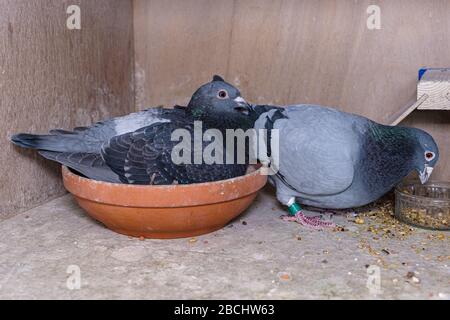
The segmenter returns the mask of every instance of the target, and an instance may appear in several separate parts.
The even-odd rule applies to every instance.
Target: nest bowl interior
[[[243,176],[226,180],[197,184],[183,185],[149,186],[118,184],[97,181],[85,178],[71,171],[68,167],[63,167],[62,173],[65,188],[74,196],[78,204],[93,218],[100,222],[113,231],[130,236],[137,237],[164,239],[192,237],[212,232],[222,228],[248,208],[255,198],[258,192],[267,183],[267,176],[261,174],[260,169],[255,169]]]

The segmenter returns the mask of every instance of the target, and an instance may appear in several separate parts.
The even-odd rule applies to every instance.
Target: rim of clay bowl
[[[419,199],[441,203],[449,204],[450,200],[450,199],[445,199],[429,197],[409,194],[405,192],[404,193],[404,188],[409,186],[413,186],[417,185],[425,187],[437,187],[450,188],[450,184],[449,182],[439,181],[432,181],[428,183],[422,185],[419,181],[406,181],[408,182],[403,182],[396,186],[395,191],[397,193],[401,195],[402,197],[407,198],[411,200],[415,200]]]
[[[114,183],[99,181],[83,177],[73,172],[68,168],[63,165],[62,172],[64,185],[68,191],[77,197],[100,203],[104,203],[128,207],[185,207],[203,205],[225,202],[245,197],[258,191],[263,188],[267,181],[267,175],[260,174],[262,168],[259,168],[253,172],[235,178],[210,182],[182,185],[133,185]]]

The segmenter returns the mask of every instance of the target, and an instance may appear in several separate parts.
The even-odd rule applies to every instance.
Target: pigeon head
[[[197,119],[212,124],[220,124],[221,126],[236,127],[242,128],[247,126],[251,127],[249,116],[250,110],[250,106],[242,97],[240,92],[237,88],[226,82],[221,77],[216,75],[211,82],[203,85],[194,93],[187,107],[188,111]]]
[[[437,145],[431,135],[422,130],[418,129],[413,129],[416,140],[415,151],[414,164],[415,168],[419,175],[420,180],[422,184],[426,183],[430,177],[434,167],[439,159],[439,150]]]

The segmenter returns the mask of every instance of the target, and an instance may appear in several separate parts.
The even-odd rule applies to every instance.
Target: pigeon
[[[91,179],[115,183],[144,184],[164,184],[204,182],[230,178],[244,174],[247,167],[245,164],[235,165],[219,164],[210,166],[202,164],[176,165],[171,162],[171,149],[177,144],[171,140],[171,132],[181,127],[192,134],[195,120],[203,123],[203,132],[210,128],[217,128],[222,131],[235,128],[250,128],[253,124],[248,118],[249,104],[243,99],[239,90],[216,75],[212,81],[200,87],[194,94],[186,107],[177,106],[173,109],[155,108],[96,123],[90,127],[79,127],[72,131],[52,130],[47,135],[21,134],[14,135],[10,140],[16,145],[26,148],[37,149],[43,157],[60,163]]]
[[[279,166],[272,168],[277,174],[270,176],[270,181],[276,188],[277,199],[288,208],[291,218],[303,225],[319,229],[334,225],[317,217],[306,217],[298,203],[315,207],[329,209],[344,209],[360,207],[376,200],[388,192],[414,170],[418,172],[422,184],[428,180],[439,157],[439,149],[432,136],[421,129],[382,125],[361,116],[344,112],[331,108],[314,105],[294,105],[283,108],[272,106],[251,106],[253,118],[257,118],[254,125],[255,129],[279,130],[278,148],[279,152]],[[269,152],[274,142],[268,133],[265,143]],[[271,165],[270,151],[264,158],[260,157],[261,162]]]

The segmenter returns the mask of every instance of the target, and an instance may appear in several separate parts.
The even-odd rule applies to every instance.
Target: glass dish
[[[404,222],[417,227],[435,230],[450,230],[450,183],[440,182],[433,182],[423,185],[418,182],[412,182],[408,183],[403,183],[398,186],[395,191],[396,196],[395,215],[398,219]]]

